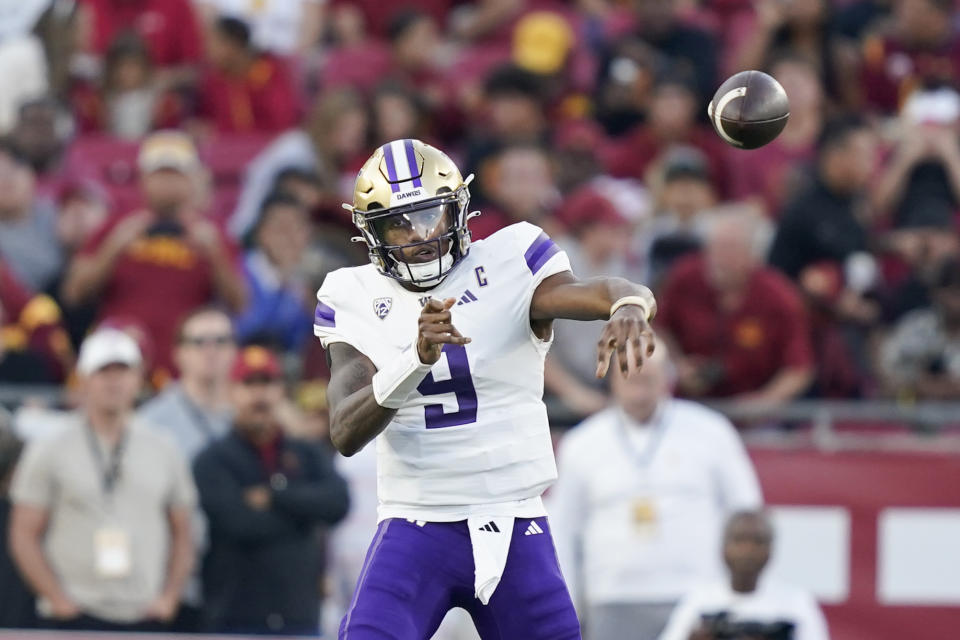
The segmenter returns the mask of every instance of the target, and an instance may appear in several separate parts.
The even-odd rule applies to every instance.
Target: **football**
[[[740,149],[754,149],[764,146],[776,138],[784,128],[789,118],[789,101],[784,89],[776,79],[761,71],[749,70],[734,74],[719,87],[708,107],[708,115],[718,135],[727,143]]]

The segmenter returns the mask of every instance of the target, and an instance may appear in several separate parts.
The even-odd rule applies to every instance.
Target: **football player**
[[[636,371],[653,351],[651,321],[657,306],[648,288],[619,278],[576,279],[565,254],[538,226],[517,222],[474,244],[469,239],[469,182],[446,154],[417,140],[404,139],[380,146],[357,174],[353,203],[346,205],[368,248],[371,264],[331,271],[319,291],[314,330],[327,350],[332,376],[328,389],[333,444],[348,457],[376,439],[379,524],[338,636],[343,640],[429,639],[451,607],[467,609],[483,640],[564,640],[580,638],[579,623],[557,562],[541,494],[556,479],[556,471],[546,410],[542,401],[544,359],[551,343],[553,319],[607,320],[598,345],[597,376],[605,376],[612,356],[624,376]]]

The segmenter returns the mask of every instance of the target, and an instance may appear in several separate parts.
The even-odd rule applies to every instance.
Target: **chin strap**
[[[417,264],[403,263],[412,279],[415,280],[414,284],[426,286],[432,286],[442,281],[453,264],[453,254],[449,251],[439,259],[439,263],[435,260],[425,264]]]

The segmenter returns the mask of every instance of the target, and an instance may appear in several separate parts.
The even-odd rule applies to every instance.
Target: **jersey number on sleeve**
[[[472,379],[465,347],[461,345],[445,344],[441,354],[446,357],[450,375],[450,379],[439,381],[434,380],[433,371],[429,372],[417,388],[421,395],[427,396],[454,393],[460,409],[451,413],[445,413],[442,404],[425,405],[425,421],[427,429],[449,427],[476,422],[478,401],[476,392]]]

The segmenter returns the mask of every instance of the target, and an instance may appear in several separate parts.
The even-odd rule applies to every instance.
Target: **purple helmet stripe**
[[[545,233],[541,233],[534,241],[526,251],[524,255],[526,263],[532,274],[534,274],[554,255],[559,252],[559,248]]]
[[[323,327],[335,327],[335,310],[322,302],[318,302],[315,313],[315,325]]]
[[[410,138],[403,141],[410,174],[413,178],[413,187],[423,187],[413,146],[413,142]]]
[[[399,191],[400,187],[397,181],[397,174],[394,156],[391,144],[387,143],[381,147],[385,156],[388,178],[391,184],[391,190],[395,193]]]

